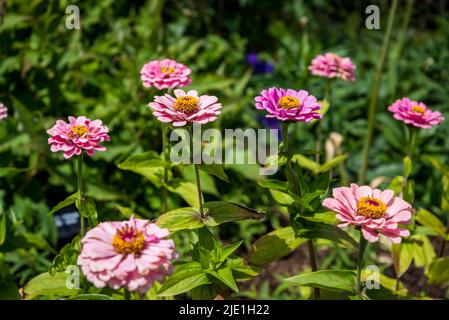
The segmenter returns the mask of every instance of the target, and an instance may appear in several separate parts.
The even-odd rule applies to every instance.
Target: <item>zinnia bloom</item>
[[[172,122],[173,126],[183,126],[189,123],[198,123],[202,124],[216,120],[222,106],[217,97],[205,95],[199,96],[197,91],[193,90],[188,91],[187,93],[180,89],[174,90],[175,98],[167,94],[163,96],[155,96],[155,101],[148,104],[153,109],[153,113],[161,122],[168,123]]]
[[[303,90],[295,91],[297,90],[277,88],[274,87],[267,90],[263,90],[260,95],[255,98],[255,105],[257,109],[262,109],[268,112],[267,118],[275,118],[282,121],[299,121],[308,122],[314,119],[319,119],[323,116],[318,111],[321,107],[316,98],[308,93],[307,91]]]
[[[323,206],[335,212],[338,219],[342,222],[339,227],[346,227],[349,225],[354,225],[360,227],[364,238],[370,242],[374,242],[378,241],[378,234],[382,234],[387,237],[394,243],[401,243],[401,237],[409,236],[410,232],[406,229],[399,228],[398,224],[409,224],[411,221],[413,210],[410,204],[399,197],[395,197],[393,190],[388,190],[382,191],[378,189],[373,189],[368,186],[359,186],[351,183],[351,187],[342,187],[333,189],[333,198],[328,198],[323,201]]]
[[[4,119],[8,117],[7,111],[8,111],[7,107],[2,103],[0,101],[0,120]]]
[[[355,75],[355,71],[356,67],[353,63],[350,58],[345,57],[341,57],[334,53],[327,53],[323,55],[319,55],[313,59],[309,68],[309,69],[313,75],[329,78],[340,78],[346,81],[354,82],[356,80]]]
[[[414,101],[406,97],[398,100],[388,107],[388,110],[392,112],[395,119],[402,121],[408,125],[412,125],[416,127],[425,128],[431,128],[432,126],[440,124],[440,122],[444,120],[444,118],[441,113],[437,111],[433,112],[423,103]]]
[[[77,118],[69,116],[69,124],[62,120],[57,120],[55,125],[46,132],[53,137],[48,139],[48,143],[51,144],[51,151],[53,152],[64,151],[64,158],[68,159],[75,155],[80,155],[84,149],[88,155],[93,155],[95,151],[104,151],[107,149],[99,143],[110,140],[108,133],[109,130],[106,126],[102,125],[102,121],[97,119],[93,121],[83,116]]]
[[[143,294],[151,287],[154,281],[163,281],[166,276],[173,272],[172,260],[177,258],[173,240],[164,240],[169,234],[168,229],[163,229],[147,220],[142,220],[131,217],[130,221],[116,222],[108,222],[102,223],[89,231],[82,240],[82,251],[78,258],[77,262],[81,267],[82,271],[89,281],[93,283],[98,289],[108,286],[116,290],[123,287],[130,291],[138,291]]]
[[[165,59],[161,60],[157,60],[151,61],[143,66],[140,72],[144,87],[155,87],[159,90],[169,88],[183,87],[188,85],[192,82],[189,76],[191,74],[191,70],[189,68],[182,64],[170,59]]]

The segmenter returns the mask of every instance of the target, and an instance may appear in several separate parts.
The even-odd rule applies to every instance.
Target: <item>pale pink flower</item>
[[[7,114],[8,110],[7,107],[2,103],[0,101],[0,120],[4,119],[8,117],[8,112]]]
[[[188,91],[187,93],[180,89],[176,89],[174,92],[175,97],[167,94],[163,96],[155,96],[155,101],[148,104],[153,110],[153,113],[161,122],[168,123],[172,122],[173,126],[183,126],[189,123],[195,123],[204,124],[208,122],[214,121],[221,112],[220,110],[222,106],[217,97],[205,95],[199,96],[197,91],[193,90]]]
[[[164,240],[169,234],[169,230],[161,228],[147,220],[136,219],[132,216],[129,221],[117,222],[107,222],[101,223],[89,231],[82,240],[82,250],[77,261],[88,280],[98,288],[108,286],[114,289],[125,288],[130,291],[138,291],[143,294],[150,288],[155,281],[162,282],[166,275],[170,275],[173,270],[172,261],[177,258],[173,240]]]
[[[55,125],[46,132],[52,136],[48,139],[48,143],[51,144],[51,151],[53,152],[64,151],[64,158],[68,159],[75,155],[80,155],[84,149],[88,155],[93,155],[95,151],[104,151],[107,149],[99,143],[111,140],[108,134],[109,128],[103,125],[102,126],[102,121],[97,119],[93,121],[82,116],[76,118],[71,116],[69,118],[69,124],[62,120],[57,120]]]
[[[160,90],[170,88],[183,87],[189,85],[191,81],[190,77],[191,71],[189,68],[182,64],[170,59],[165,59],[161,60],[155,60],[151,61],[143,66],[140,72],[144,87],[154,87]]]
[[[269,113],[265,116],[268,118],[275,118],[282,121],[297,121],[308,122],[314,119],[319,119],[323,116],[318,112],[321,108],[321,107],[316,98],[303,89],[298,91],[291,89],[276,88],[274,87],[266,90],[263,90],[259,96],[255,97],[255,105],[257,109],[262,109]]]
[[[333,198],[328,198],[323,201],[323,206],[335,212],[337,218],[342,222],[338,226],[342,228],[352,224],[360,228],[365,239],[370,242],[374,242],[378,241],[378,235],[382,234],[387,237],[394,243],[401,243],[401,237],[406,237],[410,235],[409,230],[399,227],[399,224],[410,224],[413,212],[411,205],[399,197],[395,197],[393,190],[387,190],[383,191],[366,186],[359,186],[351,183],[351,187],[342,187],[333,189]]]
[[[433,126],[438,125],[445,119],[440,112],[436,111],[434,112],[427,107],[424,103],[420,102],[413,101],[406,97],[398,100],[388,107],[388,110],[392,112],[395,119],[402,121],[406,124],[421,128],[430,128]]]
[[[316,56],[312,61],[309,69],[313,75],[315,75],[332,79],[333,78],[340,78],[346,81],[354,82],[356,80],[355,75],[355,71],[356,67],[353,63],[350,58],[345,57],[341,57],[334,53],[328,53]]]

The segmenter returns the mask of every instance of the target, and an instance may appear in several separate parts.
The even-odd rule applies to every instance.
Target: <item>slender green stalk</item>
[[[367,132],[365,139],[364,146],[362,153],[362,162],[359,175],[359,184],[364,184],[366,180],[366,176],[368,164],[369,152],[370,147],[373,133],[375,116],[378,96],[379,93],[381,80],[382,76],[382,72],[387,54],[391,36],[398,0],[392,0],[392,4],[390,8],[389,13],[386,31],[383,41],[379,62],[377,66],[373,87],[371,95],[371,99],[368,111],[368,115]]]
[[[362,290],[361,273],[363,266],[363,259],[365,251],[367,245],[367,241],[363,236],[361,229],[360,232],[360,237],[358,253],[357,265],[356,284],[356,291],[359,297],[362,298]]]
[[[199,173],[199,169],[197,165],[195,164],[194,163],[196,182],[198,195],[199,207],[201,219],[205,218],[204,217],[203,203],[201,186]]]
[[[83,152],[81,152],[81,153],[78,157],[77,169],[77,173],[78,193],[78,199],[81,206],[84,200],[83,178],[83,176],[82,178],[83,172]],[[81,236],[84,236],[85,232],[85,222],[84,217],[80,211],[80,224]]]
[[[409,137],[407,155],[411,158],[409,159],[413,159],[413,155],[415,150],[417,137],[417,128],[413,126],[409,126]]]
[[[291,158],[292,156],[291,152],[289,148],[288,130],[290,123],[286,122],[282,122],[282,139],[287,160],[287,168],[286,172],[288,183],[291,188],[293,193],[298,194],[301,196],[303,191],[300,184],[296,178],[293,170]],[[312,271],[314,272],[318,270],[314,245],[313,241],[312,239],[307,241],[309,252],[309,257]],[[314,288],[314,299],[320,299],[320,292],[319,288]],[[298,164],[299,169],[298,171],[300,180],[304,182],[303,178],[302,171]]]
[[[167,212],[168,210],[167,200],[168,198],[168,191],[167,187],[168,181],[168,170],[167,166],[168,156],[167,157],[168,151],[167,134],[166,125],[162,123],[162,144],[163,152],[162,150],[163,155],[164,167],[164,173],[163,180],[164,178],[163,195],[162,204],[163,212]]]

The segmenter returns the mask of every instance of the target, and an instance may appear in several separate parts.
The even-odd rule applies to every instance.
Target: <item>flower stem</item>
[[[78,193],[78,199],[81,205],[84,200],[83,178],[82,176],[83,172],[83,152],[81,152],[81,153],[78,157],[77,169],[77,173]],[[80,224],[81,236],[84,236],[85,232],[85,223],[84,218],[81,212],[79,213],[80,217]]]
[[[378,96],[380,88],[383,67],[385,62],[391,37],[391,36],[398,0],[392,0],[392,4],[390,8],[389,13],[386,31],[383,41],[379,62],[376,71],[373,86],[372,88],[370,104],[368,109],[367,132],[362,153],[362,158],[360,171],[359,176],[359,184],[363,184],[365,183],[368,164],[369,152],[370,147],[373,133],[375,116]]]
[[[309,239],[307,242],[309,254],[310,263],[312,271],[314,272],[318,271],[318,267],[317,264],[315,251],[313,239]],[[319,300],[320,298],[320,289],[315,287],[314,288],[314,298],[315,300]]]
[[[360,232],[360,237],[358,253],[357,265],[356,284],[356,291],[359,297],[362,298],[362,290],[361,273],[363,266],[363,259],[365,251],[367,245],[367,241],[363,236],[361,229]]]
[[[408,150],[407,155],[411,158],[409,159],[413,159],[413,155],[415,150],[416,144],[417,135],[417,131],[416,127],[412,126],[409,126],[409,135]]]
[[[197,165],[195,164],[194,163],[196,181],[198,196],[199,205],[200,215],[201,219],[205,218],[204,217],[203,203],[201,186],[199,173],[199,169]]]
[[[162,151],[163,155],[164,167],[164,178],[163,176],[164,181],[163,194],[162,208],[163,212],[167,212],[168,208],[167,204],[168,192],[167,186],[168,182],[168,173],[167,162],[168,158],[167,153],[168,153],[167,134],[166,125],[162,124],[162,145],[163,150]]]

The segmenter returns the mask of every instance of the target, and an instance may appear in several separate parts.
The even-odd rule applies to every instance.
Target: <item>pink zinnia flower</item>
[[[95,120],[93,121],[83,116],[77,118],[69,116],[69,124],[62,120],[57,120],[55,125],[46,132],[53,137],[48,139],[48,143],[51,144],[51,151],[53,152],[64,151],[64,158],[68,159],[74,155],[80,155],[84,149],[88,155],[93,155],[95,151],[104,151],[107,149],[99,143],[110,140],[108,133],[109,129],[103,125],[101,120]]]
[[[143,294],[151,287],[154,281],[162,282],[166,275],[170,275],[173,271],[172,260],[177,258],[173,240],[164,240],[169,234],[168,229],[163,229],[147,220],[134,219],[132,216],[129,221],[117,222],[108,222],[102,223],[89,231],[82,240],[82,251],[78,258],[77,262],[81,267],[82,271],[89,281],[93,283],[98,289],[108,286],[116,290],[123,287],[130,291],[138,291]]]
[[[323,55],[319,55],[313,59],[309,68],[312,74],[328,78],[340,78],[346,81],[355,82],[355,72],[356,66],[352,62],[350,58],[345,57],[341,57],[336,54],[332,53],[327,53]]]
[[[267,118],[275,118],[282,121],[297,121],[308,122],[314,119],[319,119],[323,116],[318,111],[321,107],[316,98],[308,93],[307,91],[303,90],[295,91],[297,90],[277,88],[274,87],[267,90],[263,90],[260,95],[255,98],[255,105],[257,109],[262,109],[268,112]]]
[[[432,112],[424,103],[420,102],[413,101],[406,97],[398,100],[388,107],[388,110],[394,113],[393,117],[398,120],[402,121],[408,125],[412,125],[416,127],[425,128],[431,128],[432,126],[440,124],[440,122],[444,120],[444,118],[440,112]]]
[[[183,87],[188,85],[192,82],[189,76],[191,74],[191,70],[189,68],[182,64],[170,59],[165,59],[161,60],[157,60],[151,61],[143,66],[140,72],[144,87],[155,87],[160,90],[168,88]]]
[[[8,117],[7,111],[8,111],[7,107],[2,103],[0,101],[0,120],[4,119]]]
[[[387,190],[383,191],[366,186],[359,186],[351,183],[351,187],[342,187],[333,189],[333,198],[328,198],[323,201],[323,206],[337,213],[336,216],[342,223],[338,227],[345,227],[349,225],[354,225],[360,227],[364,238],[370,242],[374,242],[378,241],[378,233],[382,234],[387,237],[394,243],[401,243],[401,237],[409,236],[410,232],[406,229],[399,228],[398,224],[409,224],[411,221],[413,210],[410,204],[399,197],[395,197],[393,190]]]
[[[166,123],[172,122],[174,126],[183,126],[189,123],[198,123],[202,124],[216,120],[222,106],[217,97],[205,95],[199,96],[197,91],[193,90],[188,91],[187,93],[180,89],[174,90],[175,98],[167,94],[163,96],[155,96],[155,101],[148,104],[154,110],[153,114],[157,117],[159,121]]]

